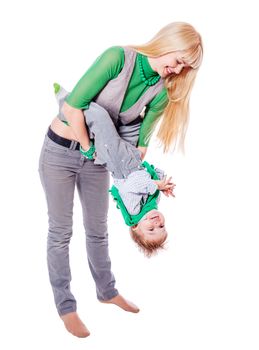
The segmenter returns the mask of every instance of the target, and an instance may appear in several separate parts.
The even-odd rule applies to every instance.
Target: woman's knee
[[[50,242],[60,244],[68,244],[72,236],[72,221],[68,223],[60,222],[54,222],[50,220],[49,223],[48,238],[48,242]]]
[[[99,241],[103,241],[108,240],[108,236],[107,223],[105,219],[100,221],[92,219],[88,222],[84,222],[85,231],[86,237],[86,239],[90,240]]]

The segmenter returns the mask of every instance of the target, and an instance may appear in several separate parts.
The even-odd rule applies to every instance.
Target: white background
[[[0,8],[1,56],[0,76],[1,82],[1,252],[0,345],[1,349],[90,349],[149,349],[202,350],[259,349],[258,254],[258,117],[258,13],[255,1],[171,1],[161,0],[156,2],[146,1],[60,1],[44,2],[24,0],[7,2]],[[72,289],[78,301],[78,312],[92,334],[86,339],[77,339],[66,332],[56,312],[48,279],[46,263],[47,208],[38,175],[38,159],[45,132],[57,110],[52,84],[56,80],[70,91],[99,53],[111,45],[141,44],[147,41],[162,27],[171,21],[184,21],[192,23],[202,35],[204,43],[204,61],[194,88],[191,101],[191,119],[187,137],[185,157],[178,153],[163,155],[153,139],[147,156],[148,160],[172,174],[176,185],[176,199],[163,198],[160,207],[165,213],[170,236],[167,250],[151,260],[144,258],[134,246],[112,201],[109,213],[110,253],[119,291],[127,298],[135,302],[141,309],[140,314],[129,314],[112,305],[102,305],[96,300],[94,284],[87,265],[81,211],[77,195],[74,210],[74,234],[71,245]]]

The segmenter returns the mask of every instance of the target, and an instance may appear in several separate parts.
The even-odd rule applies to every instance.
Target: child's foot
[[[125,299],[119,294],[111,299],[103,301],[99,301],[103,303],[114,304],[120,307],[126,311],[130,312],[137,313],[140,311],[138,307],[136,305],[129,301]]]
[[[75,336],[82,338],[84,338],[90,335],[90,333],[86,327],[81,320],[76,312],[72,312],[64,315],[60,316],[63,321],[65,326],[67,330]]]
[[[53,85],[54,87],[54,91],[56,95],[59,91],[60,91],[61,87],[58,83],[54,83]]]
[[[62,112],[61,111],[63,105],[66,97],[67,97],[68,93],[64,88],[57,83],[55,83],[53,84],[54,88],[54,91],[57,102],[59,106],[59,113],[58,117],[63,121],[66,121],[66,119]]]
[[[60,107],[63,105],[64,101],[68,94],[68,90],[67,92],[62,86],[57,83],[53,83],[54,91],[57,101],[58,102]]]

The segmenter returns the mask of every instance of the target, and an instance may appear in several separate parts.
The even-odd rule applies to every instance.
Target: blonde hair
[[[197,72],[202,62],[203,50],[202,40],[200,34],[190,24],[182,22],[173,22],[162,28],[148,43],[141,45],[131,45],[127,46],[138,52],[151,57],[156,57],[176,51],[183,51],[182,60],[189,66],[183,68],[179,75],[169,76],[165,78],[164,85],[167,91],[169,101],[163,113],[159,130],[157,136],[163,147],[164,152],[168,152],[171,145],[179,144],[181,149],[184,150],[184,142],[189,120],[189,104],[190,96]],[[151,133],[153,132],[158,121],[154,124]]]
[[[138,246],[139,250],[143,252],[145,256],[149,258],[149,257],[153,256],[160,250],[165,249],[165,242],[167,238],[167,234],[166,233],[163,237],[156,240],[147,240],[135,230],[131,227],[129,229],[131,237],[133,240]]]

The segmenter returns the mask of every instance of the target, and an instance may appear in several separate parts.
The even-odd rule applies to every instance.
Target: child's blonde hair
[[[156,254],[160,250],[165,249],[165,245],[167,237],[166,233],[163,237],[156,240],[150,241],[152,240],[146,240],[143,235],[141,235],[135,231],[131,226],[130,229],[129,227],[131,237],[136,244],[137,244],[139,249],[143,252],[146,257],[150,257]]]
[[[175,145],[179,143],[181,149],[184,150],[184,140],[188,125],[189,115],[189,102],[190,96],[197,72],[202,62],[203,50],[202,40],[200,34],[190,24],[182,22],[173,22],[162,28],[148,43],[141,45],[128,45],[138,52],[151,57],[156,57],[176,51],[184,51],[181,57],[188,67],[184,67],[179,75],[169,76],[166,78],[164,83],[167,93],[169,101],[164,111],[159,130],[157,136],[163,146],[164,153],[168,151],[171,144]],[[150,137],[158,121],[157,119],[149,136]]]

